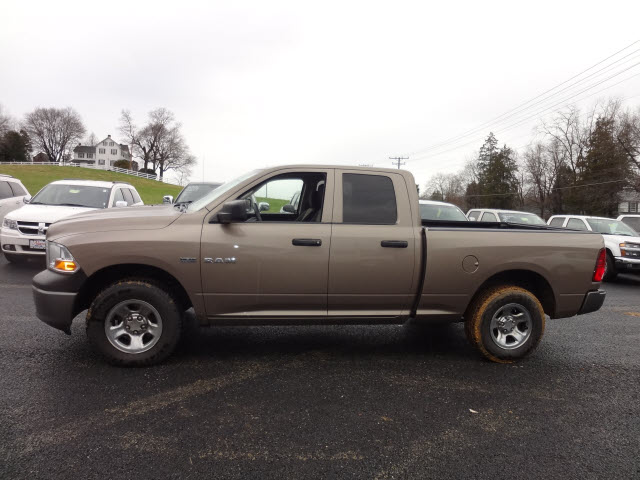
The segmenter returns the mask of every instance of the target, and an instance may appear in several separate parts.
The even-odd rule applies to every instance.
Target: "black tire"
[[[611,253],[607,251],[606,258],[606,266],[605,273],[603,277],[603,281],[610,281],[614,280],[617,276],[618,272],[615,265],[615,261]]]
[[[23,264],[27,262],[28,258],[24,255],[14,254],[8,253],[3,251],[4,256],[7,261],[11,263],[18,264]]]
[[[538,299],[528,290],[515,286],[504,285],[490,288],[478,296],[470,307],[465,323],[465,333],[470,342],[483,356],[492,361],[500,363],[512,363],[517,360],[525,357],[535,350],[543,335],[545,327],[545,316],[543,308]],[[503,337],[515,339],[512,346],[501,347],[495,339],[497,329],[491,327],[492,320],[497,312],[509,305],[515,305],[530,317],[527,329],[523,328],[524,323],[517,324],[516,328],[527,334],[520,346],[513,335],[507,334]]]
[[[134,367],[154,365],[163,361],[173,352],[181,336],[183,313],[174,298],[162,287],[146,279],[126,279],[111,285],[100,292],[92,303],[87,314],[86,323],[87,336],[95,348],[106,358],[109,363],[119,366]],[[160,316],[162,328],[158,338],[150,349],[139,353],[129,353],[118,349],[110,341],[105,331],[105,326],[110,312],[130,299],[133,303],[140,301],[152,306]]]

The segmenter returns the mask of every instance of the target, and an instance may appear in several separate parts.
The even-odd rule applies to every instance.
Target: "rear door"
[[[327,316],[327,282],[333,208],[333,169],[304,168],[281,170],[258,180],[232,199],[249,199],[252,205],[246,222],[228,224],[208,223],[216,218],[214,211],[203,224],[201,248],[201,270],[202,286],[207,316],[220,322],[227,318],[235,322],[244,317],[290,319],[295,323],[302,317]],[[295,212],[280,212],[297,191],[301,198]]]
[[[328,308],[330,316],[339,317],[399,316],[407,313],[413,296],[414,269],[417,264],[418,244],[416,240],[413,216],[418,217],[417,205],[411,205],[406,183],[402,175],[391,173],[365,173],[361,171],[337,170],[336,175],[336,185],[334,197],[334,217],[329,268]]]

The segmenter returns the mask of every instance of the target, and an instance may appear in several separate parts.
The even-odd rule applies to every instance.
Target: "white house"
[[[109,136],[94,146],[87,146],[80,144],[74,148],[72,162],[77,163],[93,165],[104,168],[108,166],[113,166],[116,161],[121,160],[131,161],[131,155],[128,146],[124,144],[120,144],[116,142]],[[134,161],[134,170],[138,165]]]

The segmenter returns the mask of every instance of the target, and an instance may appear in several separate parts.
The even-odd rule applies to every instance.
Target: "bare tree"
[[[531,197],[539,208],[540,216],[545,219],[546,213],[551,211],[551,196],[556,180],[559,168],[564,162],[559,160],[562,154],[562,148],[557,140],[553,139],[548,146],[540,142],[529,147],[524,155],[524,166],[523,170],[526,174],[528,183],[531,187],[530,191]]]
[[[187,145],[180,131],[180,124],[175,124],[163,135],[162,135],[157,143],[153,153],[155,162],[154,163],[158,171],[161,180],[167,171],[174,170],[179,171],[186,170],[190,170],[195,163],[195,157],[191,154]]]
[[[79,114],[71,107],[61,109],[53,108],[37,108],[25,116],[24,127],[31,139],[35,148],[41,150],[47,155],[50,162],[59,162],[64,160],[66,154],[81,139],[85,132],[85,128]]]
[[[99,141],[97,137],[94,132],[91,132],[84,140],[84,144],[90,146],[96,146]]]
[[[3,108],[1,104],[0,106],[0,137],[13,128],[13,124],[14,122],[12,118],[7,114],[3,112]]]
[[[157,156],[157,146],[168,133],[174,120],[173,114],[165,108],[159,108],[148,113],[148,123],[140,128],[136,126],[131,114],[128,110],[122,110],[119,128],[120,133],[125,137],[127,143],[132,146],[134,156],[141,158],[145,169],[148,169],[149,162],[153,162],[153,169],[156,170]]]

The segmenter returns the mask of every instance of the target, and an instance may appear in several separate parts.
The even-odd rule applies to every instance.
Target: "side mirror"
[[[270,208],[270,204],[267,202],[260,202],[259,205],[259,211],[261,212],[268,211]]]
[[[128,205],[129,204],[125,201],[116,201],[115,207],[127,207]]]
[[[296,209],[293,205],[289,204],[285,204],[282,208],[283,211],[287,213],[291,213],[294,214],[296,213]]]
[[[247,211],[250,207],[250,201],[245,199],[246,200],[235,200],[226,202],[222,207],[220,211],[217,215],[218,222],[222,224],[228,224],[234,222],[242,222],[247,220],[248,216]]]
[[[32,197],[31,195],[25,195],[23,198],[23,203],[27,204],[31,201]]]
[[[164,196],[163,197],[163,204],[173,204],[174,202],[174,197],[171,195],[166,195]]]

